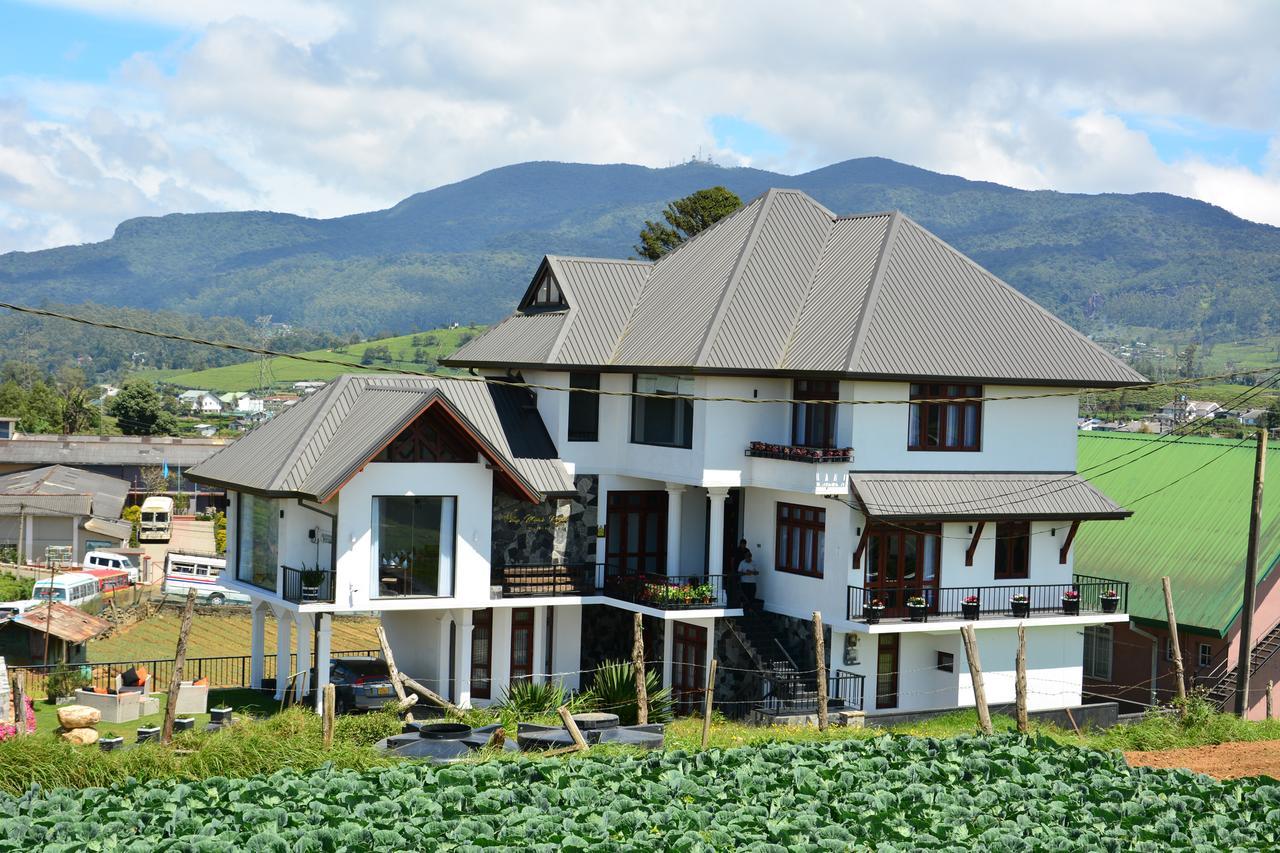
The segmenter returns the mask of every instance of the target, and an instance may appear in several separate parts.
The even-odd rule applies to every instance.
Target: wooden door
[[[667,623],[674,632],[672,676],[672,694],[678,715],[695,713],[700,706],[705,684],[705,667],[707,644],[707,628],[677,621]]]
[[[492,650],[493,644],[492,609],[476,610],[473,615],[473,627],[471,641],[471,686],[470,690],[472,698],[490,699],[492,695]]]
[[[898,708],[899,698],[900,634],[878,634],[876,683],[876,709]]]
[[[512,622],[511,639],[511,670],[510,681],[514,684],[519,680],[530,679],[533,673],[533,657],[534,608],[514,608],[511,613]]]
[[[649,574],[666,574],[667,496],[666,491],[621,491],[607,493],[606,562],[623,575]]]
[[[924,597],[933,611],[937,606],[941,545],[941,525],[884,525],[869,528],[865,534],[868,538],[865,561],[866,585],[870,595],[885,601],[884,617],[900,617],[906,615],[906,600],[914,595]]]

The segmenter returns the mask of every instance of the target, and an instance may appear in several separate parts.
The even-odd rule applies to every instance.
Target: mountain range
[[[245,319],[271,314],[274,320],[348,336],[400,333],[458,322],[493,322],[511,310],[544,254],[630,257],[644,220],[657,218],[666,203],[701,188],[723,184],[747,200],[771,187],[799,188],[839,214],[899,209],[1055,313],[1089,333],[1139,326],[1213,341],[1271,334],[1280,315],[1280,229],[1246,221],[1210,204],[1161,193],[1091,195],[1028,191],[941,174],[880,158],[861,158],[790,176],[752,168],[725,168],[698,161],[660,169],[637,166],[530,162],[495,169],[462,181],[415,194],[388,209],[324,220],[260,211],[169,215],[125,220],[110,239],[98,243],[0,255],[0,298],[23,303],[95,304]]]

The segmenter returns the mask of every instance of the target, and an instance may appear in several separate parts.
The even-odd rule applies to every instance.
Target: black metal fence
[[[816,713],[818,705],[817,680],[816,673],[784,672],[764,678],[764,696],[760,706],[762,710],[774,714]],[[863,695],[865,678],[862,674],[840,672],[828,675],[828,710],[863,710]]]
[[[617,570],[609,566],[605,578],[604,594],[612,598],[662,609],[696,609],[728,606],[723,576],[702,574],[674,576],[670,575]]]
[[[282,566],[283,578],[282,598],[293,603],[334,603],[335,599],[336,573],[330,569],[309,568],[303,569]]]
[[[1001,585],[954,587],[934,587],[924,586],[889,590],[857,587],[848,587],[847,613],[850,620],[903,619],[927,621],[931,618],[1025,617],[1034,614],[1073,615],[1083,613],[1127,613],[1128,583],[1075,574],[1072,584],[1027,584],[1009,583]]]
[[[186,658],[182,679],[191,681],[207,678],[211,688],[251,687],[251,655]],[[72,669],[77,669],[89,679],[91,686],[103,689],[115,689],[115,677],[131,668],[145,667],[151,675],[150,691],[159,692],[167,689],[173,673],[174,659],[151,659],[147,660],[118,661],[71,664]],[[29,695],[46,696],[46,679],[60,664],[17,666],[8,668],[11,678],[18,672],[25,672],[26,690]],[[264,655],[264,678],[277,678],[277,654]],[[332,657],[357,656],[381,656],[381,650],[332,651]],[[292,653],[289,658],[287,677],[298,671],[297,653]],[[311,657],[311,665],[314,666],[314,651]]]

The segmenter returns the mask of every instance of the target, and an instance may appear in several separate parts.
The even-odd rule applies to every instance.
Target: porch
[[[500,588],[501,598],[579,597],[598,596],[662,610],[697,610],[731,607],[730,592],[723,575],[711,574],[672,575],[624,569],[604,563],[566,564],[547,563],[492,566],[491,583],[496,593]]]

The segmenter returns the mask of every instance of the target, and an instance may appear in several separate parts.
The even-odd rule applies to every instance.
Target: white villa
[[[465,378],[344,375],[189,472],[189,478],[229,490],[228,584],[254,599],[254,678],[263,677],[263,620],[274,612],[284,656],[295,626],[302,660],[318,638],[318,682],[326,682],[332,613],[378,612],[402,669],[462,705],[495,702],[515,679],[559,678],[572,687],[600,661],[630,656],[632,612],[644,614],[648,655],[682,703],[693,703],[713,655],[723,663],[715,697],[731,712],[794,713],[813,699],[810,615],[819,610],[828,629],[830,693],[840,706],[878,715],[962,707],[973,702],[959,628],[975,625],[990,702],[1012,702],[1017,626],[1026,625],[1031,709],[1080,706],[1086,627],[1125,620],[1126,585],[1073,575],[1071,545],[1079,526],[1129,515],[1076,474],[1077,389],[1140,384],[1141,376],[900,213],[839,217],[799,191],[772,190],[658,262],[548,257],[539,265],[514,314],[443,363],[473,372]],[[746,608],[734,575],[740,539],[753,552],[761,609]]]

